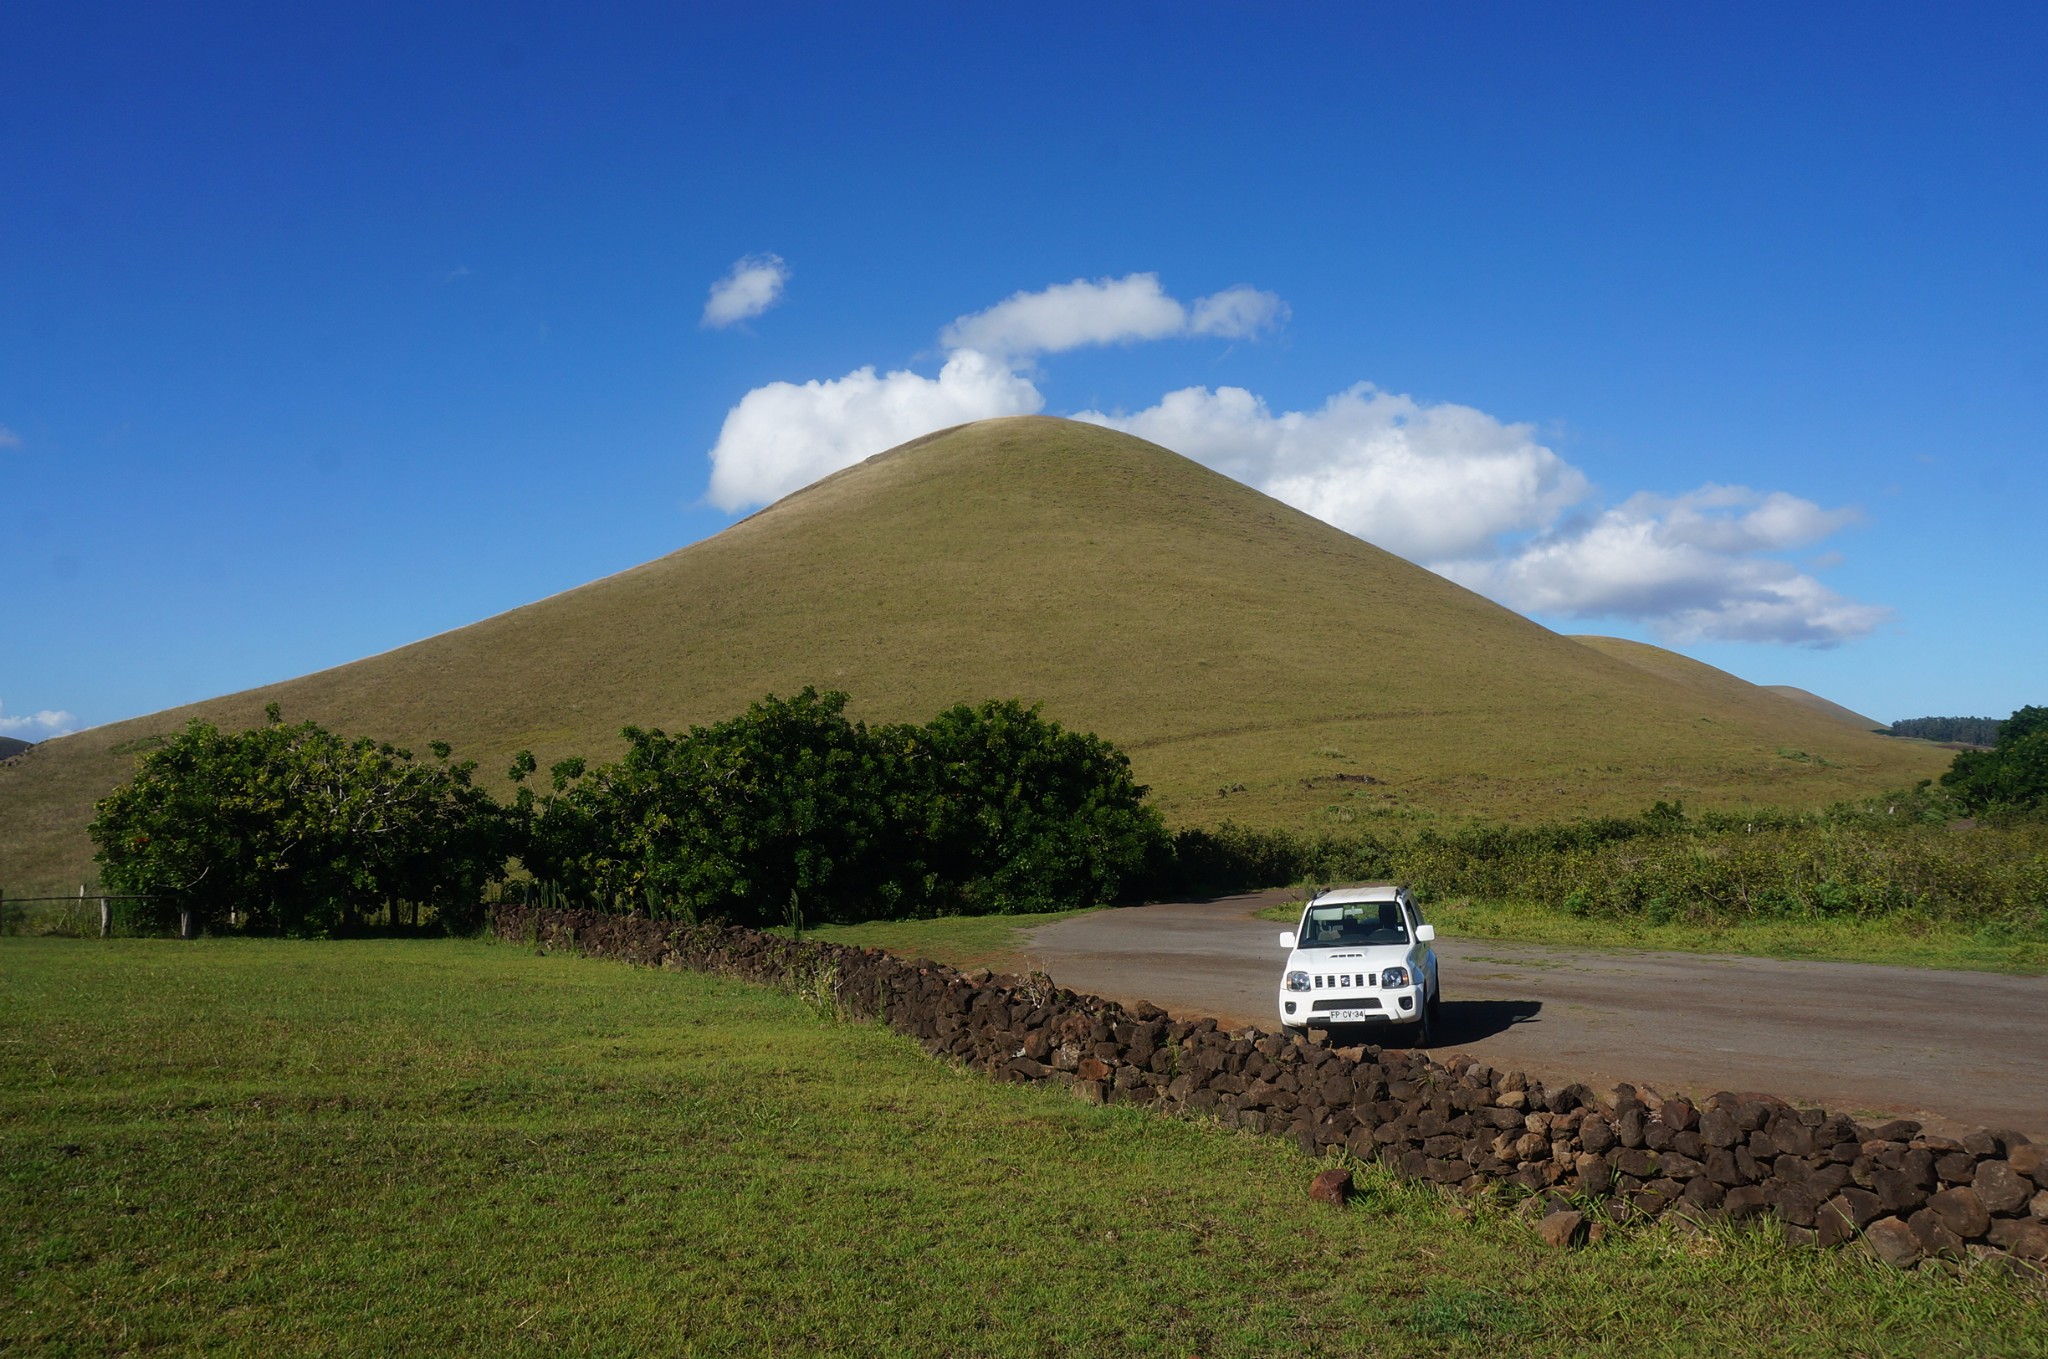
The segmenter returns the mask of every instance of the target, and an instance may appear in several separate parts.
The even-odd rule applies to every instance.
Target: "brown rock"
[[[1989,1235],[1992,1244],[2014,1256],[2034,1262],[2048,1261],[2048,1224],[2024,1220],[2004,1220],[1994,1224]]]
[[[1106,1085],[1101,1081],[1081,1081],[1077,1080],[1072,1088],[1076,1097],[1087,1103],[1099,1105],[1106,1102]]]
[[[1724,1186],[1732,1186],[1745,1182],[1738,1168],[1734,1155],[1724,1148],[1716,1148],[1708,1151],[1703,1163],[1705,1175]]]
[[[1879,1168],[1873,1173],[1870,1188],[1879,1198],[1885,1211],[1890,1214],[1910,1213],[1922,1207],[1927,1199],[1927,1191],[1910,1171]]]
[[[1906,1223],[1895,1217],[1884,1217],[1869,1224],[1864,1233],[1866,1243],[1874,1255],[1884,1263],[1900,1269],[1908,1268],[1920,1258],[1923,1252],[1919,1242]]]
[[[1944,1185],[1951,1186],[1968,1184],[1972,1181],[1977,1165],[1977,1158],[1961,1151],[1938,1156],[1934,1163],[1935,1173]]]
[[[1724,1109],[1711,1109],[1700,1116],[1698,1128],[1699,1135],[1706,1146],[1714,1148],[1726,1148],[1734,1146],[1740,1139],[1742,1134],[1732,1113]]]
[[[1333,1168],[1319,1173],[1312,1182],[1309,1193],[1311,1201],[1323,1203],[1340,1208],[1345,1207],[1353,1191],[1353,1181],[1351,1171],[1339,1168]]]
[[[2038,1220],[2048,1220],[2048,1190],[2043,1190],[2033,1196],[2029,1204],[2029,1212],[2031,1217]]]
[[[1687,1182],[1683,1192],[1684,1200],[1700,1209],[1718,1209],[1723,1202],[1727,1192],[1723,1186],[1704,1176],[1699,1176]]]
[[[1986,1211],[1995,1216],[2015,1216],[2025,1211],[2034,1187],[2031,1180],[2015,1171],[2008,1161],[1987,1159],[1977,1166],[1971,1187]]]
[[[1594,1115],[1581,1122],[1579,1133],[1581,1145],[1587,1152],[1597,1154],[1607,1150],[1615,1145],[1616,1139],[1613,1127],[1604,1119]]]
[[[1612,1155],[1611,1162],[1616,1172],[1644,1179],[1652,1178],[1659,1173],[1659,1159],[1656,1154],[1645,1149],[1623,1148]]]
[[[1730,1189],[1723,1202],[1723,1211],[1731,1221],[1740,1221],[1760,1215],[1770,1206],[1762,1186],[1744,1184]]]
[[[1812,1192],[1804,1185],[1778,1181],[1767,1187],[1770,1192],[1770,1201],[1780,1217],[1789,1224],[1809,1228],[1815,1225],[1820,1205]]]
[[[1907,1225],[1924,1253],[1930,1256],[1945,1256],[1958,1259],[1963,1253],[1963,1242],[1957,1235],[1944,1225],[1931,1206],[1914,1213],[1907,1221]]]
[[[1816,1227],[1818,1244],[1824,1247],[1837,1246],[1855,1238],[1858,1230],[1849,1206],[1838,1199],[1832,1199],[1820,1207]]]
[[[2032,1144],[2020,1144],[2010,1148],[2006,1159],[2016,1172],[2033,1180],[2044,1188],[2048,1188],[2048,1149]]]
[[[1984,1205],[1974,1190],[1965,1187],[1944,1190],[1930,1196],[1927,1202],[1927,1210],[1935,1214],[1945,1228],[1962,1240],[1980,1238],[1989,1230],[1990,1221]]]
[[[1866,1227],[1872,1222],[1884,1214],[1881,1203],[1876,1195],[1866,1190],[1852,1186],[1846,1186],[1829,1202],[1844,1207],[1859,1230]]]
[[[1582,1213],[1572,1209],[1562,1209],[1548,1214],[1537,1225],[1538,1236],[1550,1247],[1560,1249],[1568,1247],[1584,1237],[1585,1220]]]

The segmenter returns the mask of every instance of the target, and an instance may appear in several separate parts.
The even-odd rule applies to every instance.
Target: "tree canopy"
[[[230,734],[199,721],[140,760],[135,778],[98,803],[89,831],[108,887],[149,896],[163,917],[187,908],[202,926],[236,925],[259,931],[323,933],[349,927],[378,906],[403,901],[473,917],[486,884],[503,875],[507,841],[502,809],[472,782],[473,764],[449,762],[450,748],[436,741],[431,763],[416,762],[410,751],[364,738],[346,740],[309,721],[287,726],[273,704],[264,727]]]
[[[1168,847],[1163,826],[1131,775],[1127,758],[1096,736],[1067,731],[1013,700],[955,707],[924,726],[869,727],[845,717],[846,694],[807,688],[792,698],[766,697],[737,718],[677,735],[628,727],[625,757],[592,770],[573,760],[554,768],[551,795],[521,790],[518,806],[528,827],[521,857],[530,870],[578,895],[624,909],[641,905],[755,924],[798,918],[842,921],[955,912],[1009,912],[1098,903],[1119,897]],[[524,754],[510,772],[523,781],[535,768]]]
[[[1941,781],[1971,813],[2048,808],[2048,707],[2028,706],[2018,710],[2000,726],[1996,745],[1990,750],[1960,752]]]

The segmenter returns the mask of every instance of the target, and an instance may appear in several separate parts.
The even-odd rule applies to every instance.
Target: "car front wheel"
[[[1431,995],[1424,1003],[1411,1027],[1412,1045],[1418,1047],[1427,1047],[1431,1045],[1435,1035],[1437,1008],[1436,998]]]

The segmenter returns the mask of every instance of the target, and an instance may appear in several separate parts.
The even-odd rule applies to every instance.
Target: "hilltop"
[[[839,687],[866,720],[925,720],[952,702],[1016,696],[1123,745],[1171,824],[1317,825],[1402,817],[1550,819],[1680,797],[1693,805],[1810,804],[1934,775],[1946,753],[1870,734],[1757,686],[1642,644],[1565,637],[1176,454],[1122,433],[1042,416],[961,425],[914,441],[809,486],[705,541],[600,581],[382,655],[286,682],[46,741],[0,768],[0,885],[11,894],[76,884],[90,869],[84,830],[92,802],[126,776],[136,755],[195,717],[226,725],[256,724],[269,701],[297,718],[418,747],[439,736],[494,777],[521,747],[545,764],[569,754],[612,757],[623,724],[677,728],[730,715],[764,692]]]

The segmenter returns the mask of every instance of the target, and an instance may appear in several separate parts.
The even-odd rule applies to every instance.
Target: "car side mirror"
[[[1428,943],[1433,941],[1436,935],[1433,925],[1423,924],[1416,928],[1416,938],[1419,942]]]
[[[1294,931],[1283,931],[1278,935],[1279,946],[1284,949],[1293,950],[1297,943],[1297,937]]]

